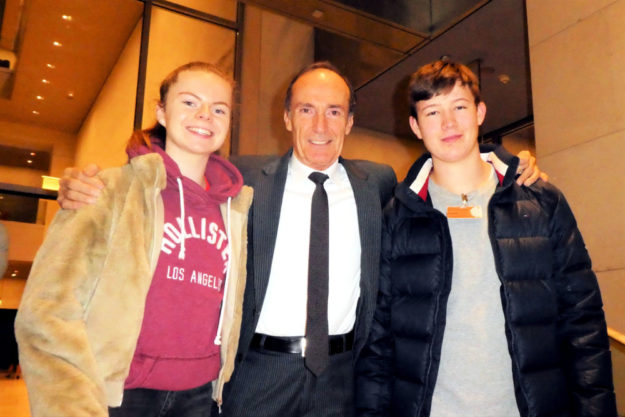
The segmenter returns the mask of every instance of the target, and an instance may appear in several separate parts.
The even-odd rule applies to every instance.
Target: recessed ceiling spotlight
[[[61,43],[57,41],[53,41],[53,45],[57,47],[61,47],[62,45]]]
[[[73,91],[70,91],[68,92],[66,97],[69,99],[73,99],[75,96]]]
[[[41,101],[44,100],[44,97],[40,95],[38,95],[37,94],[36,99]]]
[[[42,79],[42,83],[46,84],[50,84],[50,81],[46,79]]]
[[[54,64],[48,63],[47,62],[46,67],[50,69],[54,69],[56,66]]]
[[[498,79],[501,83],[505,85],[509,83],[511,80],[509,75],[507,74],[500,74],[498,77]]]
[[[41,114],[40,113],[40,112],[36,110],[32,110],[32,114],[37,115]]]
[[[63,20],[68,21],[72,21],[72,17],[71,15],[67,15],[63,14],[62,17]]]
[[[34,152],[30,152],[31,157],[32,156],[35,156],[37,154]]]
[[[29,164],[32,164],[33,161],[31,160],[27,160],[28,165]]]

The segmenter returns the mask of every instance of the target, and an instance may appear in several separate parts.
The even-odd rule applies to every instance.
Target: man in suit
[[[381,211],[396,183],[395,175],[390,167],[366,161],[347,160],[340,157],[344,138],[349,133],[353,123],[354,94],[349,81],[328,63],[317,63],[303,69],[291,82],[285,100],[284,121],[293,138],[293,149],[279,158],[240,157],[235,160],[247,183],[255,189],[255,196],[250,215],[248,274],[240,342],[235,374],[226,388],[223,412],[225,416],[343,416],[353,414],[353,363],[366,339],[374,310],[377,287],[380,246]],[[301,348],[306,330],[306,319],[310,216],[311,201],[316,185],[306,177],[313,171],[320,171],[330,176],[324,185],[328,196],[329,214],[329,286],[328,305],[329,363],[317,376],[307,368]]]
[[[352,416],[353,412],[353,365],[365,342],[372,320],[377,295],[382,211],[397,181],[391,167],[366,161],[347,160],[340,157],[344,139],[352,128],[355,99],[351,83],[330,63],[314,63],[293,77],[285,98],[284,121],[293,138],[293,148],[281,157],[253,156],[235,157],[233,161],[243,174],[246,183],[254,188],[254,200],[250,214],[248,238],[248,273],[243,311],[243,322],[234,376],[225,388],[222,415],[226,417]],[[323,172],[329,176],[323,186],[327,193],[329,217],[328,363],[321,372],[314,373],[307,368],[305,343],[311,202],[316,185],[307,177],[313,171]],[[82,171],[70,168],[61,182],[59,201],[65,209],[93,199],[86,194],[98,194],[88,183],[96,184],[91,166]],[[518,181],[535,181],[540,171],[533,168],[525,171]]]

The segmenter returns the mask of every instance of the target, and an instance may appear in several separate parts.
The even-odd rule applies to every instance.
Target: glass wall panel
[[[232,76],[234,69],[235,47],[235,31],[210,23],[169,11],[155,6],[152,12],[146,76],[144,107],[142,125],[146,127],[155,124],[155,106],[158,100],[158,90],[160,83],[170,71],[181,65],[191,61],[202,61],[214,63]],[[230,143],[229,139],[222,148],[222,155],[229,155]]]

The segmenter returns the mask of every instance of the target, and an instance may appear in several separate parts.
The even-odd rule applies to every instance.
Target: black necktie
[[[311,208],[311,220],[309,254],[307,308],[306,335],[305,365],[314,375],[318,375],[327,367],[329,346],[328,335],[328,318],[327,314],[329,265],[329,226],[328,199],[323,184],[329,177],[321,172],[314,172],[309,175],[309,179],[317,185],[313,194]]]

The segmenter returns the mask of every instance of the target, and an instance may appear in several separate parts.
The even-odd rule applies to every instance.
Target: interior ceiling
[[[479,64],[483,95],[489,109],[483,131],[487,133],[528,117],[532,113],[523,0],[242,0],[315,26],[315,59],[330,59],[348,75],[356,87],[358,99],[356,125],[397,136],[414,137],[408,128],[406,91],[408,76],[421,65],[445,55],[478,68]],[[0,118],[75,133],[79,128],[133,29],[141,18],[143,3],[138,0],[111,0],[92,2],[69,0],[0,0],[5,9],[1,27],[0,58],[13,50],[17,56],[16,64],[5,86],[11,94],[8,98],[0,98]],[[504,85],[497,78],[505,73],[511,81]],[[71,21],[62,20],[63,15],[73,16]],[[62,42],[62,47],[54,47],[53,41]],[[47,68],[46,64],[56,65],[54,69]]]
[[[144,4],[135,0],[111,0],[92,2],[69,0],[6,0],[5,11],[2,26],[2,41],[5,37],[5,27],[15,28],[6,36],[15,38],[13,52],[10,44],[2,42],[0,54],[14,52],[17,57],[15,67],[6,83],[7,93],[6,98],[0,98],[0,118],[12,121],[40,126],[73,133],[77,131],[126,42],[128,37],[140,18]],[[71,21],[62,19],[62,15],[71,16]],[[63,46],[53,46],[54,41],[60,42]],[[19,10],[8,17],[8,11]],[[51,64],[55,68],[48,68],[46,64]],[[18,22],[24,23],[20,29]]]

